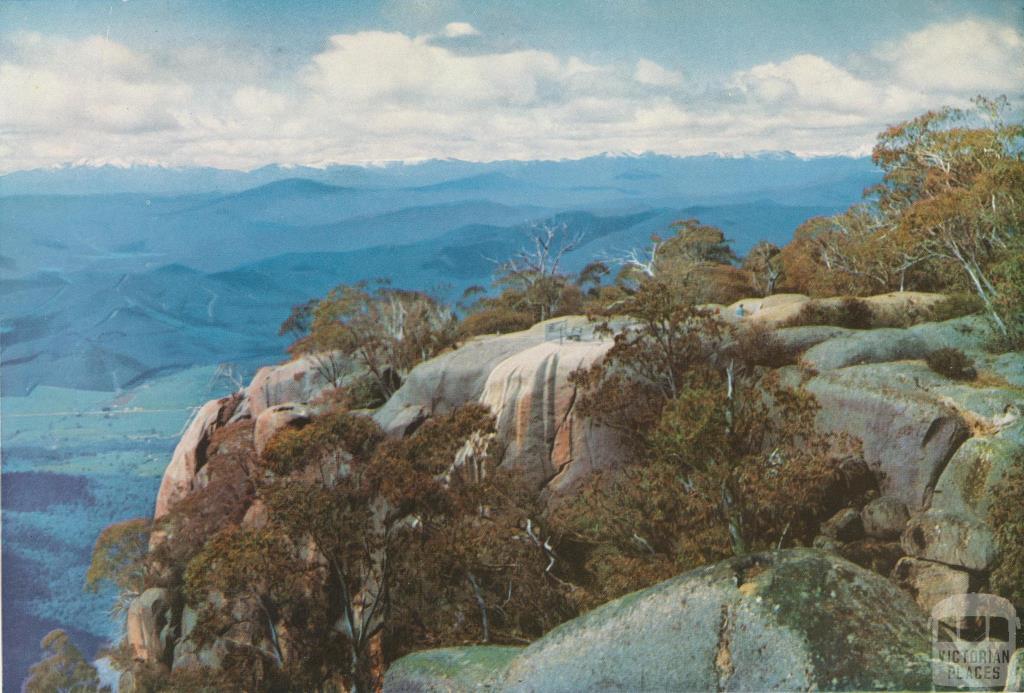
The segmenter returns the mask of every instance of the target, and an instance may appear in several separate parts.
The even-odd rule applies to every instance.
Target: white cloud
[[[1021,82],[1021,33],[979,21],[930,27],[840,63],[807,53],[738,70],[719,84],[695,85],[680,72],[649,60],[599,64],[581,57],[534,49],[466,53],[433,37],[374,31],[332,36],[299,70],[276,70],[269,56],[250,56],[214,46],[183,46],[174,52],[157,53],[94,36],[75,40],[37,34],[17,34],[0,41],[0,167],[8,170],[80,160],[117,161],[250,168],[268,163],[305,164],[453,157],[468,159],[577,157],[607,151],[655,151],[674,154],[782,149],[815,154],[866,150],[881,127],[945,103],[962,104],[964,96],[979,91],[1010,91]],[[444,32],[448,37],[470,36],[471,24],[451,23]]]
[[[885,97],[884,89],[862,79],[818,56],[809,54],[800,54],[780,63],[767,63],[733,74],[732,86],[764,103],[788,107],[799,106],[832,109],[843,112],[859,112],[879,109]]]
[[[16,130],[24,129],[58,133],[79,128],[113,132],[137,132],[175,129],[178,125],[177,113],[186,108],[191,94],[191,86],[177,80],[153,77],[147,56],[104,38],[95,36],[76,41],[33,34],[17,34],[5,46],[14,56],[14,60],[0,63],[0,93],[5,95],[0,106],[0,127]]]
[[[480,32],[470,23],[462,22],[451,22],[446,25],[444,31],[444,36],[451,38],[455,38],[471,36],[478,36]]]
[[[637,61],[634,73],[634,79],[643,84],[662,87],[677,87],[682,85],[684,81],[683,73],[665,68],[655,62],[645,59],[641,59]]]
[[[382,99],[399,106],[426,100],[439,110],[453,107],[462,109],[471,104],[495,104],[523,107],[542,99],[549,88],[562,82],[580,69],[550,53],[532,50],[482,55],[463,55],[430,43],[424,38],[413,38],[400,33],[364,32],[356,34],[332,36],[328,50],[314,56],[311,68],[305,74],[305,83],[316,92],[348,104],[372,101],[379,104]]]
[[[875,54],[887,64],[894,77],[906,85],[921,90],[957,92],[972,94],[981,91],[1019,91],[1024,83],[1024,38],[1016,29],[991,22],[971,19],[951,23],[937,24],[907,35],[899,41],[882,47]]]

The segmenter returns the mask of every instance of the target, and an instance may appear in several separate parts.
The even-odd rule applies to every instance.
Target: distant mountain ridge
[[[124,192],[161,195],[177,195],[216,191],[225,195],[288,179],[304,179],[336,186],[370,188],[426,187],[495,173],[545,186],[561,183],[566,186],[592,184],[597,180],[634,182],[675,181],[674,190],[679,193],[710,175],[734,178],[733,172],[743,169],[751,176],[749,189],[768,186],[773,180],[808,185],[820,176],[870,174],[874,169],[868,157],[829,156],[804,159],[787,152],[765,152],[747,156],[708,155],[681,157],[654,154],[634,155],[603,155],[571,160],[553,160],[474,162],[455,160],[432,160],[416,163],[397,163],[375,166],[333,165],[322,168],[271,165],[248,171],[226,170],[206,167],[176,168],[137,165],[128,167],[83,165],[13,172],[0,176],[0,196],[48,194],[85,195]],[[721,189],[735,187],[734,182],[722,181]],[[714,191],[702,187],[700,194],[710,194]]]

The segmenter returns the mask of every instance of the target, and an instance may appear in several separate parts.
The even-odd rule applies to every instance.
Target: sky
[[[1018,107],[1024,100],[1024,4],[1018,0],[748,0],[487,1],[437,0],[378,1],[0,0],[0,172],[78,163],[142,164],[250,169],[271,163],[314,165],[450,158],[472,160],[577,158],[599,153],[730,154],[783,149],[805,156],[868,153],[878,130],[934,107],[968,105],[970,96],[1007,94]]]

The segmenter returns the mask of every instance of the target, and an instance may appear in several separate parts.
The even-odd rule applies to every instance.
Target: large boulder
[[[841,327],[831,326],[801,326],[797,327],[781,328],[771,331],[772,339],[772,345],[779,353],[786,363],[795,363],[799,356],[814,346],[848,334],[850,330]]]
[[[881,496],[866,504],[861,511],[861,515],[864,531],[867,536],[878,539],[899,539],[906,526],[909,515],[906,505],[902,500],[891,496]]]
[[[197,473],[205,463],[207,451],[213,432],[228,423],[239,403],[239,397],[233,396],[210,401],[205,404],[198,410],[179,441],[173,453],[171,461],[165,470],[157,496],[154,520],[158,520],[166,514],[172,506],[190,493]]]
[[[416,366],[407,376],[399,390],[372,416],[389,435],[400,436],[414,429],[417,425],[430,416],[444,414],[465,404],[479,400],[487,380],[494,368],[508,357],[545,342],[545,331],[543,322],[528,330],[505,335],[474,338],[457,349],[440,355]]]
[[[165,659],[171,645],[170,628],[170,596],[167,590],[162,588],[149,588],[130,603],[126,620],[126,639],[134,660],[150,663],[158,663]]]
[[[804,304],[812,300],[808,296],[801,294],[774,294],[763,298],[758,297],[741,299],[722,309],[721,314],[725,319],[733,322],[746,321],[772,327],[780,325],[797,315]]]
[[[1014,651],[1011,657],[1007,673],[1007,677],[1004,688],[1005,692],[1024,692],[1024,647]]]
[[[246,402],[249,414],[254,418],[270,407],[291,402],[309,402],[326,389],[337,386],[356,371],[355,366],[338,352],[324,352],[304,355],[288,362],[259,369],[246,389]]]
[[[515,657],[503,675],[500,689],[516,691],[651,690],[696,690],[920,689],[931,687],[929,623],[926,616],[906,593],[884,578],[840,558],[811,549],[798,549],[740,557],[703,568],[606,604],[551,631]]]
[[[949,596],[969,593],[971,586],[971,577],[969,573],[943,564],[905,556],[898,561],[891,575],[895,581],[910,592],[922,609],[928,612],[937,604]]]
[[[984,320],[976,316],[970,316],[938,323],[926,323],[903,329],[893,328],[852,331],[846,335],[829,340],[811,348],[802,357],[801,362],[805,367],[819,371],[830,370],[855,365],[880,363],[911,359],[922,359],[935,350],[947,347],[954,347],[967,351],[981,351],[991,339],[991,332]]]
[[[860,514],[857,510],[850,508],[844,508],[839,511],[821,525],[820,531],[824,536],[840,542],[849,542],[862,538],[864,534],[864,529]]]
[[[912,509],[925,508],[941,473],[954,453],[970,432],[958,411],[935,395],[921,388],[922,369],[911,364],[883,364],[879,365],[850,367],[819,374],[806,383],[806,389],[814,395],[820,408],[815,425],[824,433],[843,433],[861,442],[863,459],[875,471],[882,494],[896,497]]]
[[[839,307],[845,299],[840,297],[822,298],[810,298],[801,294],[777,294],[762,298],[744,298],[722,309],[724,318],[734,321],[743,320],[771,327],[775,327],[786,324],[799,316],[801,311],[808,305],[824,308]],[[945,300],[944,295],[918,292],[893,292],[859,299],[869,308],[873,324],[880,325],[891,325],[918,322],[927,318],[935,306]]]
[[[994,491],[1010,471],[1024,459],[1024,425],[1018,423],[1012,427],[990,436],[976,436],[966,441],[957,451],[944,470],[936,485],[931,508],[970,516],[980,521],[986,521],[990,510]]]
[[[577,388],[568,378],[573,371],[589,367],[601,359],[612,345],[610,340],[583,342],[568,341],[543,343],[517,353],[496,365],[486,380],[480,400],[495,413],[498,439],[503,442],[505,466],[521,468],[538,485],[548,482],[548,488],[557,491],[568,490],[593,470],[615,464],[623,453],[613,432],[581,416],[576,408]]]
[[[996,554],[996,542],[991,529],[985,524],[971,517],[947,511],[933,509],[911,518],[901,538],[901,545],[906,554],[913,557],[965,568],[974,571],[984,571],[990,567]]]
[[[521,652],[522,647],[490,646],[472,646],[468,647],[446,648],[413,653],[393,662],[385,674],[383,690],[388,693],[468,693],[495,688],[499,677],[514,657]]]

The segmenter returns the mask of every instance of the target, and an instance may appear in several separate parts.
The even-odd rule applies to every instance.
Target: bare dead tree
[[[560,272],[560,265],[565,256],[580,246],[585,235],[581,232],[570,232],[567,224],[544,223],[533,227],[529,233],[527,244],[509,259],[498,264],[496,284],[515,287],[522,292],[526,304],[536,310],[540,320],[546,320],[554,312],[565,277]]]
[[[663,248],[664,241],[658,236],[652,236],[650,244],[644,248],[633,248],[625,252],[615,255],[607,255],[602,258],[611,264],[620,266],[620,275],[637,275],[648,278],[655,278],[657,271],[657,264],[659,252]]]
[[[528,235],[528,241],[518,252],[499,266],[499,273],[505,276],[522,277],[525,282],[532,283],[542,278],[557,276],[561,262],[565,255],[579,247],[585,237],[582,232],[570,233],[566,223],[555,225],[544,223],[532,228]]]
[[[244,387],[241,371],[236,364],[225,362],[218,365],[208,385],[208,389],[212,390],[219,384],[223,383],[229,385],[236,391]]]

